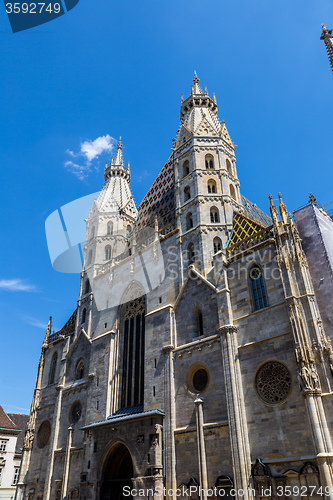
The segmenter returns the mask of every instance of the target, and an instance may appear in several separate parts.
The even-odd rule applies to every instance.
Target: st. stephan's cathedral
[[[236,167],[235,146],[230,137],[225,122],[218,119],[216,98],[201,88],[196,74],[189,97],[181,100],[180,127],[170,156],[137,209],[130,188],[130,168],[124,165],[121,140],[115,157],[105,166],[105,182],[88,215],[79,296],[75,312],[60,331],[52,333],[50,320],[42,347],[37,379],[26,436],[17,499],[42,500],[68,499],[99,500],[130,498],[163,499],[163,486],[169,499],[188,498],[205,500],[209,497],[287,499],[292,491],[292,499],[333,497],[333,453],[332,438],[333,398],[332,303],[333,291],[332,262],[333,221],[311,195],[309,204],[290,215],[279,193],[278,208],[270,195],[270,217],[242,195]]]

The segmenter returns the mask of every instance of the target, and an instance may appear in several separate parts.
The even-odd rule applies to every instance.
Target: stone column
[[[70,460],[70,454],[71,450],[74,427],[72,424],[68,429],[69,432],[68,437],[67,444],[65,461],[63,478],[62,489],[62,493],[61,495],[63,500],[67,499],[68,495],[68,482],[69,478]]]
[[[201,398],[197,398],[194,402],[195,403],[196,415],[197,436],[198,452],[199,466],[200,488],[200,500],[207,500],[208,481],[207,476],[207,468],[205,447],[203,421],[203,401]]]
[[[232,454],[235,488],[236,490],[243,490],[245,494],[238,497],[242,500],[249,500],[253,497],[250,485],[251,465],[250,450],[248,434],[244,399],[237,345],[237,327],[233,325],[227,325],[219,328],[221,344],[228,412],[229,430]]]

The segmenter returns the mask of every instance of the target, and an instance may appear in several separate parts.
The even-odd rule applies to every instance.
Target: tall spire
[[[321,25],[322,29],[322,33],[320,38],[322,41],[323,39],[326,46],[327,51],[332,71],[333,71],[333,42],[332,29],[328,30],[324,24]]]
[[[270,194],[269,193],[270,207],[270,211],[274,226],[277,226],[279,222],[279,218],[277,209],[273,201],[272,195]]]

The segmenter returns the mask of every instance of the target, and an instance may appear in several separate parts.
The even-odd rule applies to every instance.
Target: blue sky
[[[55,329],[60,328],[75,309],[79,285],[79,275],[60,274],[52,269],[46,244],[44,223],[49,214],[66,203],[102,189],[104,162],[111,157],[110,147],[92,159],[81,144],[91,145],[98,137],[123,138],[125,161],[131,160],[133,194],[138,204],[168,157],[179,125],[180,96],[189,94],[195,69],[202,85],[207,84],[209,93],[216,92],[220,119],[225,119],[231,137],[237,145],[237,164],[242,193],[268,212],[268,193],[272,192],[274,199],[281,190],[289,212],[306,203],[310,191],[324,204],[332,201],[332,97],[333,77],[323,43],[320,39],[321,22],[333,29],[333,0],[282,0],[276,3],[269,0],[207,0],[129,1],[81,0],[72,11],[49,24],[12,35],[4,7],[0,7],[0,37],[2,49],[0,107],[1,112],[0,137],[2,228],[0,291],[1,356],[0,403],[7,411],[28,412],[31,403],[41,345],[48,317],[52,314]],[[83,176],[70,165],[64,165],[68,160],[85,167]]]

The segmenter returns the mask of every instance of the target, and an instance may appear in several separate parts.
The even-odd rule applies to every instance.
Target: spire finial
[[[123,157],[122,150],[122,146],[121,137],[120,135],[119,141],[117,145],[117,151],[116,156],[114,161],[114,165],[118,168],[120,168],[124,167]]]
[[[202,90],[199,84],[199,79],[195,70],[194,75],[192,88],[192,92],[191,93],[195,95],[202,94],[203,94]]]
[[[309,199],[309,203],[314,204],[312,205],[316,205],[317,200],[313,194],[311,193],[310,192]]]

